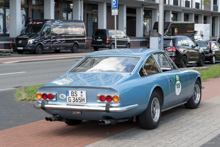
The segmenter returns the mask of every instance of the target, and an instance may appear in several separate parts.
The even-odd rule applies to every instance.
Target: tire
[[[59,53],[61,51],[59,50],[55,50],[54,49],[55,53]]]
[[[139,116],[139,118],[138,116],[140,126],[145,129],[155,129],[159,124],[161,116],[161,103],[160,105],[161,96],[155,91],[154,91],[151,96],[147,109],[141,114]]]
[[[211,64],[215,64],[216,63],[216,59],[214,55],[213,55],[211,60],[210,61]]]
[[[94,47],[94,51],[98,51],[100,49],[98,47]]]
[[[77,125],[82,123],[82,120],[75,120],[69,119],[65,119],[65,121],[64,122],[68,125]]]
[[[196,64],[199,66],[203,66],[205,62],[205,56],[202,54],[201,53],[199,60],[200,61]]]
[[[179,66],[181,68],[183,68],[187,67],[187,59],[185,55],[183,56],[182,56]]]
[[[195,109],[199,106],[201,99],[201,93],[202,95],[201,90],[201,83],[197,80],[194,87],[194,91],[192,96],[187,102],[185,105],[186,108],[191,109]]]
[[[111,44],[110,50],[111,49],[115,49],[115,44]]]
[[[18,55],[19,54],[23,54],[23,50],[17,50]]]
[[[126,48],[130,48],[130,44],[128,43],[126,46]]]
[[[79,48],[77,44],[74,44],[71,50],[73,53],[77,53],[78,52],[78,48]]]
[[[38,54],[42,54],[43,49],[42,45],[38,45],[36,48],[35,53]]]

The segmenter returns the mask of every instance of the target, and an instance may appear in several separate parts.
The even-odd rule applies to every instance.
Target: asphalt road
[[[62,60],[43,61],[37,62],[28,62],[20,63],[4,64],[0,64],[0,91],[4,91],[4,90],[12,88],[21,86],[25,86],[41,84],[45,84],[55,79],[63,74],[79,60],[77,59],[64,59]]]
[[[15,87],[32,85],[43,84],[47,83],[55,79],[66,72],[70,67],[76,63],[78,59],[67,59],[63,60],[58,60],[35,62],[16,63],[10,64],[0,64],[0,130],[2,130],[29,123],[44,119],[45,116],[50,116],[43,111],[40,111],[33,108],[33,103],[17,102],[14,96],[16,89]]]

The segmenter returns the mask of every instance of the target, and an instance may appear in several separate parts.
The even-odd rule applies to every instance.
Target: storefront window
[[[32,0],[32,5],[43,6],[44,3],[43,0]]]
[[[10,20],[10,9],[7,8],[6,11],[6,23],[5,21],[6,25],[5,23],[6,29],[6,34],[9,34],[10,32],[10,22],[9,24]]]
[[[2,6],[0,6],[0,34],[1,34],[5,33],[3,31],[3,25],[4,11],[4,7]]]
[[[143,25],[143,29],[144,33],[143,31],[143,36],[148,37],[151,31],[151,27],[152,29],[151,25],[152,19],[151,21],[152,13],[150,10],[144,10],[144,16],[143,14],[144,18]]]

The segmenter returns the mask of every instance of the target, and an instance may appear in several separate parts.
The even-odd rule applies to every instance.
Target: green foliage
[[[203,0],[203,4],[205,5],[209,4],[210,0]]]
[[[36,102],[36,94],[38,89],[44,85],[44,84],[40,85],[28,86],[27,87],[21,88],[17,90],[15,95],[18,101],[25,101],[32,102]]]
[[[199,72],[201,73],[203,81],[207,81],[208,79],[220,77],[220,65],[212,65],[214,66],[209,66],[209,69],[207,70],[200,70]]]

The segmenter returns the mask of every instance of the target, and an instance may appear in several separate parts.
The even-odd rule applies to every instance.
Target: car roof
[[[186,36],[164,36],[164,39],[172,39],[182,37],[188,37]]]
[[[133,56],[146,57],[153,53],[161,52],[165,52],[164,51],[155,49],[137,48],[139,49],[136,48],[132,48],[134,49],[117,49],[105,50],[91,53],[91,54],[86,55],[86,57],[101,56]]]

